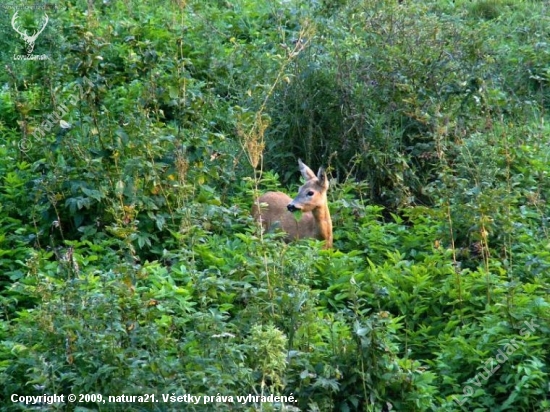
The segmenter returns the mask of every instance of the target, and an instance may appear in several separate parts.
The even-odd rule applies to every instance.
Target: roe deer
[[[329,182],[324,169],[320,168],[316,177],[312,170],[300,160],[298,160],[299,169],[306,182],[299,190],[298,194],[293,200],[287,195],[281,192],[267,192],[256,200],[252,208],[252,213],[256,221],[260,222],[264,229],[279,228],[287,233],[286,241],[304,238],[315,238],[324,241],[324,249],[332,248],[333,240],[331,217],[327,203],[327,193]],[[292,212],[299,210],[303,212],[300,221],[296,219]]]

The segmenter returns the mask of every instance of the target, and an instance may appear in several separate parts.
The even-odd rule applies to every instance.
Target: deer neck
[[[325,245],[324,248],[327,249],[332,248],[333,239],[332,228],[332,222],[329,210],[327,205],[313,209],[312,213],[317,224],[320,239],[325,241]]]

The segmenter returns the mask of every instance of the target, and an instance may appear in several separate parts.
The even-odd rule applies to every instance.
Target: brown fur
[[[332,230],[332,223],[327,203],[327,193],[329,185],[328,179],[324,170],[320,168],[317,175],[300,160],[298,160],[300,171],[306,180],[305,184],[300,188],[297,196],[293,199],[281,192],[268,192],[257,199],[252,209],[252,213],[255,219],[260,222],[265,230],[280,228],[287,233],[286,241],[304,238],[314,238],[325,241],[324,249],[332,248],[333,241]],[[298,222],[290,210],[302,210],[301,218]]]

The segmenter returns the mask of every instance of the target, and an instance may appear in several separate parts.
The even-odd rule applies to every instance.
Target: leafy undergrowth
[[[273,2],[243,0],[232,2],[174,1],[162,7],[144,1],[100,2],[71,1],[49,6],[50,23],[37,40],[34,54],[50,54],[48,61],[12,60],[25,46],[6,21],[1,23],[2,63],[0,101],[0,393],[1,410],[29,410],[11,395],[98,394],[109,396],[154,394],[158,402],[108,403],[89,398],[78,404],[35,405],[36,410],[134,410],[473,411],[550,411],[550,280],[548,80],[549,48],[546,37],[550,26],[545,2],[478,1],[382,2],[361,1]],[[249,215],[253,197],[265,190],[294,191],[299,155],[311,166],[326,165],[332,178],[329,199],[334,228],[334,250],[323,250],[317,241],[282,242],[280,234],[263,234]],[[165,402],[162,395],[211,397],[207,404]],[[20,23],[30,29],[37,16],[30,10],[21,13]],[[260,402],[252,396],[286,395],[286,402]],[[237,402],[237,396],[250,396],[248,402]]]

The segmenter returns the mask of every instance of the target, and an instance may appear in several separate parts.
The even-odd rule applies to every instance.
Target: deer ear
[[[326,173],[324,169],[325,168],[320,167],[318,171],[317,178],[319,182],[320,185],[326,189],[328,189],[329,185],[329,181]]]
[[[315,178],[316,177],[313,171],[299,159],[298,158],[299,169],[302,175],[306,180],[310,180]]]

